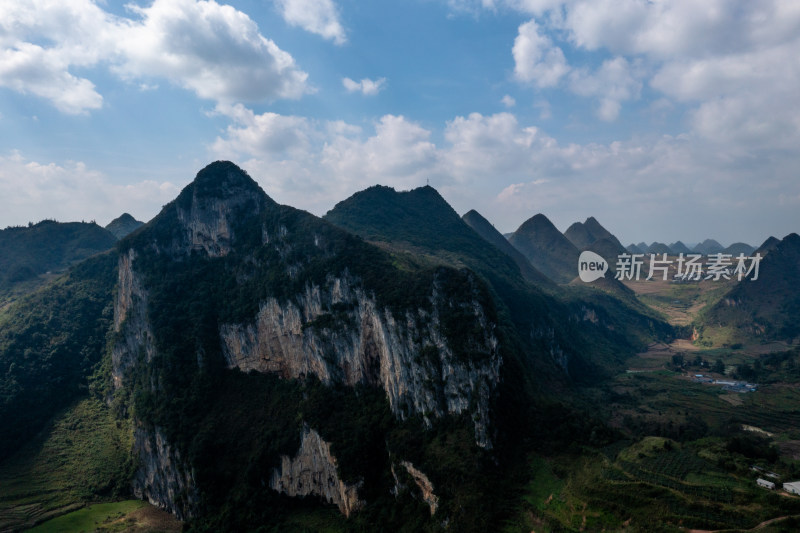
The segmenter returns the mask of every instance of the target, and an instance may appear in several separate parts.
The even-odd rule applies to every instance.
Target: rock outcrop
[[[348,517],[365,504],[358,498],[358,484],[348,484],[339,479],[336,466],[336,460],[330,451],[330,445],[316,431],[304,426],[300,448],[294,457],[282,456],[280,466],[273,471],[268,485],[273,489],[290,496],[317,496],[338,506],[339,510]]]
[[[438,507],[439,498],[434,494],[434,487],[432,483],[425,474],[416,468],[415,468],[413,464],[407,461],[402,461],[401,464],[412,478],[419,489],[423,499],[430,507],[431,516],[435,514]]]
[[[136,255],[132,248],[125,253],[120,254],[118,265],[118,280],[117,293],[114,309],[114,325],[117,339],[112,348],[112,378],[115,389],[119,389],[122,385],[124,376],[128,369],[136,363],[140,353],[144,355],[146,363],[151,361],[155,354],[154,338],[150,324],[147,318],[147,306],[148,296],[133,268]]]
[[[133,478],[133,492],[137,497],[147,499],[150,503],[173,513],[180,519],[184,520],[193,516],[197,500],[197,492],[190,466],[183,460],[179,451],[170,444],[160,428],[147,429],[134,418],[135,429],[132,453],[138,460],[138,467]],[[156,353],[152,329],[147,316],[148,295],[134,269],[135,252],[131,249],[119,256],[117,296],[115,302],[114,324],[117,338],[112,350],[112,378],[115,390],[119,392],[123,388],[128,371],[140,362],[149,363]],[[155,383],[150,383],[151,391],[156,389]]]
[[[198,497],[192,470],[182,458],[178,450],[171,446],[160,427],[150,431],[138,426],[134,433],[133,452],[139,460],[139,467],[134,475],[133,488],[134,495],[172,513],[182,521],[195,516]]]
[[[384,388],[393,412],[402,418],[409,414],[421,414],[426,418],[469,411],[474,421],[476,442],[483,447],[492,447],[488,430],[490,397],[499,379],[500,358],[494,328],[477,302],[472,302],[470,312],[483,337],[472,348],[472,357],[467,359],[455,355],[442,332],[439,315],[442,308],[450,304],[433,283],[431,297],[433,312],[420,309],[397,318],[387,309],[380,309],[374,298],[370,296],[349,276],[329,277],[324,287],[306,286],[305,292],[284,303],[272,298],[262,303],[254,324],[224,324],[220,331],[224,354],[230,368],[276,373],[290,379],[313,374],[325,383],[342,382],[346,384],[366,383]]]

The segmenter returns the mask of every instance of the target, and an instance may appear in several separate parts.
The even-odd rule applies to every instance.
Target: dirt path
[[[796,518],[800,518],[800,515],[788,515],[774,518],[763,522],[748,530],[740,530],[743,531],[756,531],[764,528],[776,522],[784,520],[792,517]],[[712,530],[690,529],[687,533],[715,533],[723,531],[730,531],[730,529],[718,530]]]

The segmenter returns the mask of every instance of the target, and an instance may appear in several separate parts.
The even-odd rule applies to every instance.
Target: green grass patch
[[[124,522],[124,516],[136,510],[148,506],[146,502],[138,500],[127,500],[118,502],[95,504],[53,519],[31,529],[30,533],[73,533],[103,531],[125,531],[129,525]]]
[[[118,422],[104,403],[93,397],[81,400],[57,415],[39,435],[0,465],[0,529],[29,526],[78,505],[103,498],[112,500],[127,491],[132,464],[129,455],[132,443],[132,434],[127,422]]]

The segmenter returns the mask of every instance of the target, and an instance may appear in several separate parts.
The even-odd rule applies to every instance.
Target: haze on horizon
[[[243,0],[229,3],[192,0],[120,2],[9,0],[0,10],[0,228],[44,219],[109,221],[125,211],[147,221],[211,160],[228,158],[245,168],[274,200],[322,215],[350,194],[379,182],[403,190],[431,183],[460,214],[474,208],[506,233],[534,214],[544,212],[561,230],[592,215],[623,242],[742,241],[757,246],[771,234],[779,238],[800,229],[800,151],[800,6],[793,1],[617,2],[534,0],[423,0],[399,3],[360,3],[355,0]]]

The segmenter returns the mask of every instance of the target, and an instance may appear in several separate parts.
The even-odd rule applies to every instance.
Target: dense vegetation
[[[4,461],[0,461],[0,531],[17,530],[92,501],[114,499],[128,495],[130,479],[134,464],[131,454],[131,432],[129,422],[115,418],[101,397],[94,393],[87,395],[61,410],[46,424],[42,431]]]
[[[652,337],[669,338],[673,333],[671,328],[623,290],[610,292],[583,287],[558,289],[550,283],[534,285],[526,281],[516,262],[499,248],[467,225],[432,187],[426,187],[399,193],[388,187],[375,186],[358,193],[336,205],[324,218],[371,241],[386,243],[393,250],[432,258],[441,263],[470,268],[486,281],[500,310],[500,328],[506,346],[513,347],[506,358],[509,385],[521,375],[535,374],[557,383],[564,380],[564,369],[575,383],[599,380]],[[566,368],[556,370],[557,352],[561,352]],[[585,320],[586,312],[595,313],[601,318],[595,321]],[[515,390],[515,395],[531,395],[532,391]],[[575,248],[559,233],[569,250]],[[575,266],[577,258],[569,264],[570,272]],[[535,216],[530,223],[535,224],[539,219]]]
[[[506,492],[494,459],[476,445],[472,418],[446,416],[427,429],[420,418],[410,416],[403,422],[390,412],[384,390],[363,387],[325,386],[311,378],[289,381],[262,374],[247,375],[225,369],[219,334],[221,324],[253,322],[261,302],[271,297],[281,302],[292,302],[310,286],[327,287],[332,277],[350,278],[396,317],[437,306],[443,332],[457,359],[479,363],[484,354],[473,349],[484,333],[475,323],[473,301],[480,305],[491,323],[498,320],[490,291],[470,271],[391,254],[307,213],[274,204],[249,178],[220,164],[199,178],[145,228],[122,240],[119,247],[138,251],[134,266],[149,294],[148,316],[155,336],[157,357],[135,368],[126,381],[131,394],[121,412],[128,410],[146,424],[164,428],[171,443],[188,454],[200,489],[204,512],[194,527],[201,530],[244,529],[268,519],[275,523],[291,519],[293,505],[263,484],[281,456],[296,453],[303,424],[316,429],[331,445],[343,480],[364,482],[359,492],[369,503],[353,524],[385,523],[417,530],[414,524],[435,527],[429,511],[409,487],[395,500],[390,491],[394,483],[390,467],[401,460],[410,460],[428,473],[442,495],[442,512],[461,530],[484,530],[504,507],[494,500]],[[231,249],[217,258],[203,252],[191,251],[180,228],[179,211],[210,195],[237,199],[238,206],[230,217]],[[323,329],[347,319],[347,309],[331,308],[304,327]]]
[[[87,260],[73,268],[54,283],[16,302],[0,320],[0,427],[16,430],[0,432],[0,458],[5,457],[32,436],[57,412],[87,390],[89,376],[102,357],[106,346],[106,336],[113,318],[112,292],[116,278],[116,254],[107,253]]]
[[[766,255],[761,262],[757,281],[748,278],[738,283],[717,302],[700,316],[699,325],[712,330],[722,329],[730,331],[730,340],[739,342],[756,337],[769,340],[791,340],[800,336],[800,323],[797,319],[800,314],[800,292],[796,289],[800,283],[800,236],[792,232],[775,245]]]
[[[82,502],[125,497],[134,463],[129,460],[133,420],[147,428],[158,426],[191,465],[199,491],[198,514],[187,526],[192,531],[474,531],[589,530],[676,531],[680,528],[749,528],[769,518],[800,513],[800,504],[756,488],[753,464],[789,478],[800,475],[800,463],[787,460],[780,446],[800,442],[800,391],[781,385],[797,376],[798,351],[794,348],[732,365],[715,351],[634,374],[624,372],[635,353],[654,340],[670,340],[675,331],[628,292],[612,286],[590,287],[531,283],[514,258],[471,229],[431,187],[400,194],[386,187],[373,187],[338,205],[324,220],[272,201],[235,164],[218,162],[210,166],[148,225],[120,240],[118,252],[137,251],[133,267],[148,293],[147,317],[153,332],[157,355],[149,362],[140,357],[111,404],[110,345],[122,335],[110,333],[117,252],[90,258],[44,289],[14,304],[0,318],[0,427],[16,430],[0,434],[0,456],[17,451],[0,464],[0,522],[12,514],[29,519]],[[267,298],[301,307],[301,296],[311,287],[330,288],[334,277],[348,280],[397,318],[438,312],[441,329],[458,362],[480,364],[487,354],[478,347],[484,333],[474,318],[476,303],[494,325],[503,362],[498,389],[491,399],[491,451],[478,447],[471,415],[429,417],[393,414],[384,390],[366,385],[344,386],[335,374],[328,385],[309,375],[297,379],[226,369],[220,337],[221,324],[251,324]],[[289,498],[268,488],[270,478],[282,455],[294,456],[305,428],[314,428],[331,446],[340,479],[358,486],[366,506],[348,519],[316,498]],[[190,233],[184,218],[205,200],[216,206],[232,198],[222,249],[211,258]],[[692,364],[704,371],[714,361],[716,372],[727,371],[765,384],[758,396],[727,394],[681,375]],[[324,342],[328,333],[353,328],[353,302],[324,303],[320,314],[301,325]],[[401,461],[409,461],[428,476],[440,501],[434,517]],[[417,354],[419,364],[437,364],[438,348],[428,345]]]
[[[32,280],[41,274],[61,272],[71,265],[99,252],[106,251],[113,247],[116,239],[112,234],[94,223],[73,222],[69,223],[60,223],[49,219],[24,227],[10,227],[0,231],[0,297],[4,295],[17,284]]]
[[[117,239],[121,239],[145,224],[137,220],[127,213],[123,213],[122,215],[113,220],[107,225],[106,224],[105,229],[114,235]]]

